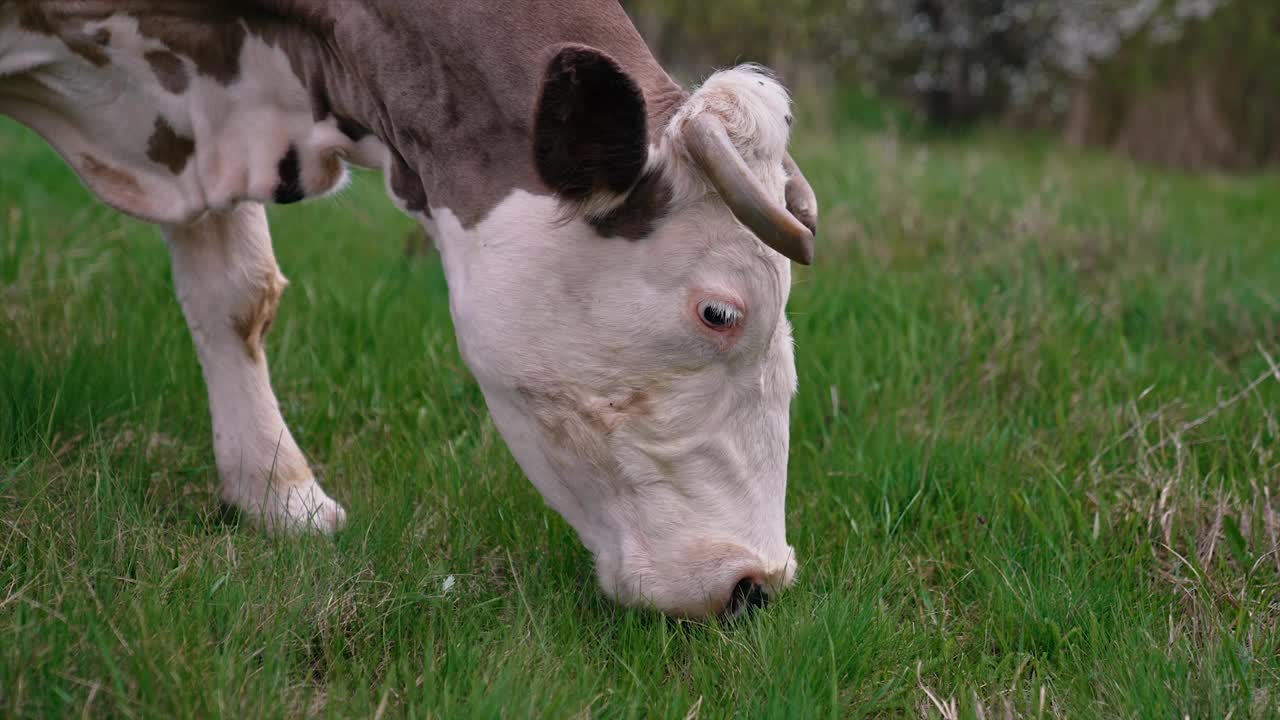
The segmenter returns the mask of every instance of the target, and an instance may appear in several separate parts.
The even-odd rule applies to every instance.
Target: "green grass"
[[[1280,358],[1280,190],[1276,178],[1230,179],[1168,175],[1040,142],[983,134],[957,141],[904,140],[884,131],[813,129],[796,150],[824,201],[818,266],[799,272],[791,306],[802,386],[794,405],[787,528],[801,561],[798,584],[752,620],[732,627],[681,623],[611,605],[595,590],[589,556],[521,474],[494,429],[455,348],[438,262],[403,255],[409,224],[368,176],[337,200],[272,211],[278,258],[292,282],[269,342],[274,383],[295,434],[352,520],[336,540],[278,540],[228,522],[218,511],[205,392],[157,232],[96,205],[37,138],[8,124],[0,128],[0,661],[0,716],[663,717],[1226,717],[1280,717],[1280,372],[1271,377],[1267,357]]]

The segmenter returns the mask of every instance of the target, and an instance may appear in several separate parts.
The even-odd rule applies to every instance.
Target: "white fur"
[[[662,142],[653,152],[653,163],[665,167],[674,183],[674,194],[677,202],[697,201],[713,191],[702,172],[693,164],[682,137],[686,122],[697,115],[710,114],[719,119],[741,155],[762,182],[780,201],[784,198],[786,178],[782,163],[789,143],[791,102],[787,90],[762,68],[754,65],[744,65],[712,74],[676,113],[663,133]]]
[[[640,242],[602,240],[582,219],[557,224],[555,200],[517,191],[475,228],[464,230],[448,209],[434,209],[431,227],[443,254],[460,348],[483,390],[492,416],[522,468],[546,498],[577,530],[594,555],[603,591],[626,604],[650,604],[672,614],[700,616],[722,609],[739,579],[752,576],[775,592],[793,581],[796,558],[784,535],[789,402],[796,383],[790,331],[784,312],[790,284],[790,265],[739,227],[725,208],[712,201],[690,204],[664,222],[656,233]],[[702,328],[696,314],[697,299],[705,293],[738,298],[748,309],[738,341],[726,349]],[[648,398],[636,407],[637,393]]]

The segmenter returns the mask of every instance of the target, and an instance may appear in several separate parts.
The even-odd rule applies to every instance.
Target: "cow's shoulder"
[[[290,202],[336,190],[346,178],[344,159],[381,166],[385,152],[376,139],[334,116],[319,112],[280,36],[260,31],[250,21],[230,13],[222,3],[156,4],[156,12],[112,12],[110,4],[49,2],[12,4],[0,10],[0,111],[30,126],[47,139],[99,197],[116,208],[143,219],[165,223],[186,221],[204,211],[244,200]]]

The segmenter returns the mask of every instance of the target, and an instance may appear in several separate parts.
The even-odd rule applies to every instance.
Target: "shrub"
[[[1071,140],[1116,146],[1142,158],[1197,167],[1246,167],[1280,159],[1280,95],[1272,78],[1280,62],[1280,4],[1272,0],[762,0],[723,0],[695,3],[672,0],[626,0],[626,4],[664,59],[701,66],[753,59],[787,71],[806,66],[843,83],[902,100],[934,126],[953,127],[1012,116],[1054,126],[1064,125]]]

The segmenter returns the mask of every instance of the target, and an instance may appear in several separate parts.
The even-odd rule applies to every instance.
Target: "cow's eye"
[[[699,304],[699,314],[704,324],[715,330],[726,330],[734,327],[740,322],[742,315],[741,311],[733,305],[723,301],[713,300],[707,300]]]

